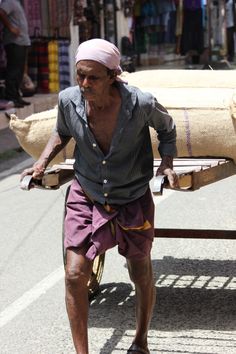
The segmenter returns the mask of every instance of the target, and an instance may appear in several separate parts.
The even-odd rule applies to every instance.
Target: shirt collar
[[[127,110],[131,113],[136,103],[137,99],[137,94],[133,87],[132,87],[120,82],[116,82],[116,86],[117,85],[121,95],[122,100],[122,104],[126,110],[127,112]],[[81,93],[79,86],[75,86],[75,88],[72,98],[71,96],[71,101],[75,104],[77,112],[80,116],[83,116],[85,112],[85,101]]]

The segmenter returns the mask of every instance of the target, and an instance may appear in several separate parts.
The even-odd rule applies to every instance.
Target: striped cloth
[[[54,40],[48,42],[48,54],[49,74],[49,91],[52,93],[59,92],[59,72],[58,53],[58,41]]]
[[[60,90],[62,90],[70,86],[70,75],[69,56],[69,40],[60,40],[59,43],[58,55],[59,63],[59,76]]]
[[[37,49],[38,55],[38,80],[39,84],[38,85],[40,92],[44,93],[48,93],[49,91],[49,69],[48,50],[48,42],[46,41],[40,41],[38,44],[38,51]]]
[[[28,73],[32,80],[38,92],[47,93],[49,92],[49,80],[48,57],[48,43],[45,41],[37,41],[39,40],[32,42],[31,48],[30,48],[28,56]]]

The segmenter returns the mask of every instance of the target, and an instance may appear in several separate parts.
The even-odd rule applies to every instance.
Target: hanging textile
[[[72,7],[71,0],[70,1],[60,0],[50,0],[48,3],[49,16],[50,22],[50,30],[49,28],[50,37],[53,37],[57,39],[60,38],[70,38],[70,22],[72,14]]]
[[[39,84],[38,85],[40,92],[47,93],[49,92],[49,69],[48,50],[48,45],[47,41],[40,41],[38,45],[38,80]]]
[[[28,57],[28,73],[35,86],[36,87],[38,92],[47,93],[49,92],[49,80],[48,57],[48,45],[46,41],[35,40],[37,41],[33,41],[29,50]]]
[[[42,2],[41,0],[41,25],[42,27],[41,32],[43,37],[49,37],[50,35],[50,24],[49,9],[49,5],[47,0],[43,0]]]
[[[48,42],[48,61],[49,71],[49,89],[50,93],[54,93],[59,91],[59,69],[58,50],[58,41],[54,40]]]
[[[70,22],[72,15],[72,10],[71,1],[59,0],[57,0],[57,20],[58,34],[59,38],[70,38]]]
[[[58,55],[59,59],[59,80],[60,90],[62,90],[70,86],[70,75],[69,56],[69,40],[60,40],[59,43]]]
[[[0,80],[4,75],[4,74],[6,66],[6,56],[4,48],[2,41],[3,27],[2,23],[0,23]]]
[[[42,31],[42,27],[41,18],[42,18],[41,11],[41,1],[39,0],[24,0],[24,8],[28,24],[29,33],[30,37],[42,36],[41,35]]]
[[[203,21],[202,0],[184,0],[183,25],[180,48],[181,55],[186,55],[189,51],[195,52],[197,56],[202,53],[204,48],[204,36]]]

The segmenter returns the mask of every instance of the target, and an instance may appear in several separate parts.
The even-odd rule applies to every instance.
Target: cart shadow
[[[161,260],[153,260],[153,266],[156,283],[157,294],[156,303],[150,328],[151,330],[164,331],[176,331],[199,330],[234,331],[236,327],[236,310],[235,306],[236,286],[236,261],[202,260],[178,259],[171,257],[165,257]],[[101,293],[91,302],[90,315],[90,321],[89,325],[92,327],[112,328],[113,332],[112,337],[108,338],[106,343],[100,353],[104,353],[112,352],[111,347],[115,348],[127,330],[133,331],[135,327],[134,307],[135,302],[133,286],[125,283],[109,283],[101,285]],[[98,326],[98,318],[101,319]],[[132,335],[129,340],[132,341]]]

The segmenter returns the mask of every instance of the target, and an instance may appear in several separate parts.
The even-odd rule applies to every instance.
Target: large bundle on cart
[[[236,72],[232,71],[226,71],[174,70],[148,70],[130,74],[125,72],[123,75],[129,84],[140,88],[145,91],[151,92],[173,117],[176,123],[177,129],[177,145],[179,157],[205,157],[207,156],[232,158],[236,163]],[[155,157],[159,157],[157,151],[155,133],[152,129],[151,131]]]
[[[10,122],[10,127],[14,132],[22,148],[30,155],[34,158],[38,159],[46,144],[52,132],[55,127],[57,111],[57,107],[53,108],[53,109],[33,114],[28,117],[24,119],[19,119],[16,115],[12,114]],[[67,158],[72,158],[75,144],[72,139],[67,146],[51,161],[50,165],[59,163]]]
[[[233,71],[220,71],[160,70],[148,70],[125,75],[129,84],[136,86],[145,91],[151,92],[163,106],[165,106],[176,122],[177,128],[177,145],[179,157],[204,157],[208,156],[215,157],[225,157],[233,159],[236,163],[236,73]],[[14,117],[11,119],[10,126],[15,133],[22,147],[31,155],[37,159],[48,139],[54,126],[57,112],[56,108],[52,110],[34,114],[23,120]],[[52,163],[58,162],[73,156],[74,141],[72,141],[65,151],[60,154]],[[153,146],[154,156],[159,157],[157,151],[157,141],[155,132],[151,130]]]

